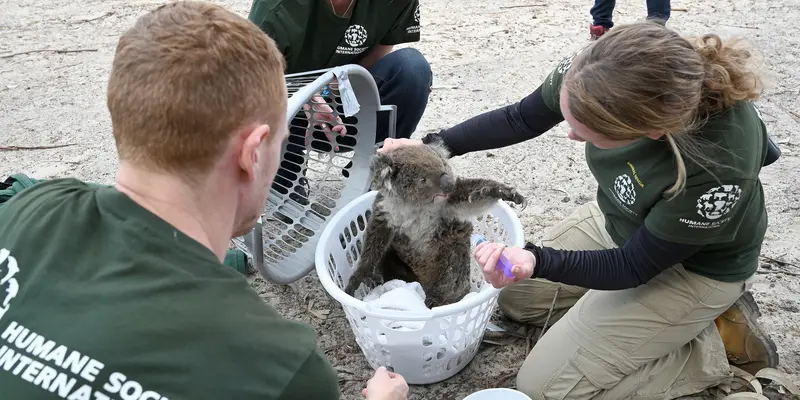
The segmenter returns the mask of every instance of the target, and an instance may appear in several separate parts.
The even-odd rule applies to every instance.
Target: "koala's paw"
[[[517,204],[525,204],[526,201],[524,197],[512,187],[499,183],[495,186],[490,186],[481,188],[469,195],[469,201],[472,202],[488,199],[498,199],[513,202]]]
[[[372,289],[385,283],[382,275],[375,273],[374,272],[371,276],[367,277],[364,279],[364,283],[368,288]]]
[[[360,286],[361,282],[359,281],[355,281],[351,280],[347,286],[345,287],[344,292],[348,295],[352,297],[359,286]]]
[[[362,284],[366,287],[368,291],[372,289],[385,283],[382,276],[378,274],[373,274],[369,275],[364,275],[354,276],[349,282],[344,291],[348,296],[354,297],[356,291],[360,288]]]

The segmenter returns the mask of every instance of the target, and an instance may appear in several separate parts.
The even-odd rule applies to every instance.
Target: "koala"
[[[470,272],[472,219],[484,215],[499,199],[525,205],[525,198],[510,186],[493,180],[456,177],[449,162],[449,153],[440,140],[424,145],[398,148],[390,153],[373,157],[370,166],[370,178],[372,189],[377,191],[364,237],[363,248],[355,270],[344,290],[351,297],[362,283],[377,285],[395,279],[411,282],[418,281],[426,294],[426,305],[431,308],[457,302],[470,291]]]

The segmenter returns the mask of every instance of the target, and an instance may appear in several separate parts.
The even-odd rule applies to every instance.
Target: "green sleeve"
[[[208,290],[208,296],[216,302],[213,306],[203,305],[208,309],[196,312],[198,318],[189,320],[197,334],[192,337],[191,346],[187,346],[185,358],[174,362],[189,365],[206,365],[210,367],[192,370],[193,385],[186,385],[182,399],[286,400],[338,400],[340,396],[337,373],[325,356],[318,344],[318,338],[313,328],[307,324],[280,316],[274,308],[268,305],[242,280],[233,285]],[[200,346],[203,351],[193,350],[193,346]],[[201,318],[207,318],[205,322],[194,322]],[[233,314],[229,310],[240,310]],[[187,312],[190,317],[196,316]]]
[[[286,57],[290,47],[288,36],[278,20],[278,14],[271,3],[261,0],[254,0],[251,7],[248,19],[259,27],[265,33],[273,39],[281,53]]]
[[[554,70],[548,75],[542,85],[542,93],[545,104],[553,111],[560,113],[560,94],[563,82],[564,76],[571,66],[573,60],[577,53],[575,53],[561,60]]]
[[[336,371],[318,348],[312,352],[291,380],[280,397],[280,400],[305,400],[309,399],[330,400],[336,400],[340,398],[341,394]]]
[[[704,245],[731,241],[735,238],[740,228],[744,228],[741,223],[746,217],[748,207],[757,207],[756,201],[751,202],[750,199],[758,198],[760,187],[753,179],[721,178],[721,183],[704,175],[703,182],[691,182],[691,178],[687,181],[687,185],[683,192],[673,199],[664,198],[655,205],[645,219],[645,225],[650,232],[663,240],[680,243]]]
[[[96,189],[110,187],[110,185],[95,183],[78,181],[70,178],[66,178],[45,180],[41,180],[30,177],[24,174],[15,174],[10,177],[13,178],[13,182],[10,187],[0,191],[0,204],[2,204],[10,200],[10,199],[24,190],[41,183],[57,181],[56,184],[65,182],[70,185],[76,183],[85,185],[92,189]]]
[[[394,22],[390,30],[380,41],[380,45],[395,45],[405,43],[416,42],[420,40],[420,9],[418,0],[415,0],[410,2],[400,15]]]

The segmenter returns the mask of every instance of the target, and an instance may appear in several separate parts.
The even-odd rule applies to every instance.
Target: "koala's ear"
[[[377,154],[372,158],[370,163],[371,177],[371,183],[373,190],[379,190],[386,189],[391,190],[391,183],[390,183],[394,176],[395,170],[394,160],[388,154]]]
[[[434,136],[434,138],[426,145],[428,146],[437,153],[437,155],[447,162],[450,159],[451,155],[450,151],[445,144],[442,138],[438,136]]]

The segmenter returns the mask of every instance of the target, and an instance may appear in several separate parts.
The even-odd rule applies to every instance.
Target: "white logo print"
[[[417,34],[420,32],[420,5],[418,4],[413,14],[413,22],[410,22],[410,25],[406,27],[406,33],[410,35]]]
[[[561,60],[557,66],[555,72],[560,75],[563,75],[571,66],[574,59],[583,49],[581,48],[572,55]],[[555,74],[551,73],[550,76],[550,84],[552,84]]]
[[[633,182],[631,178],[628,174],[622,174],[615,179],[614,184],[614,189],[619,200],[627,205],[631,205],[635,202],[636,198],[636,194]]]
[[[0,249],[0,278],[0,300],[0,320],[10,308],[10,302],[18,295],[19,285],[17,281],[14,277],[20,270],[15,258],[11,256],[9,250],[5,249]]]
[[[2,378],[6,379],[20,378],[21,385],[32,384],[31,388],[38,387],[57,394],[61,399],[138,399],[167,400],[167,398],[131,378],[127,370],[125,374],[111,370],[107,371],[109,375],[105,383],[100,379],[101,373],[107,364],[91,357],[80,350],[58,342],[17,321],[6,317],[7,321],[0,329],[0,363],[3,367],[0,372],[9,372]],[[19,287],[16,277],[20,270],[17,261],[6,248],[0,248],[0,321],[5,316],[18,293]],[[65,336],[72,337],[72,333]]]
[[[583,48],[579,49],[575,53],[568,57],[564,59],[559,63],[557,67],[557,71],[559,74],[563,74],[570,68],[572,63],[574,60],[583,49]]]
[[[755,103],[751,103],[760,121],[763,123],[765,122],[763,118],[763,116],[758,106],[755,105]]]
[[[366,42],[367,38],[367,30],[363,26],[359,25],[352,25],[345,31],[344,36],[346,43],[352,47],[356,47],[360,46]]]
[[[737,185],[724,185],[712,188],[698,198],[696,207],[698,214],[709,220],[715,220],[720,218],[729,213],[741,197],[741,188]]]
[[[574,58],[574,54],[573,56],[563,59],[557,66],[557,71],[559,74],[563,74],[568,70],[571,65]]]

